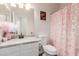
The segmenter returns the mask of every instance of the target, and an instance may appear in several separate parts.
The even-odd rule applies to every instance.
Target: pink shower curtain
[[[57,49],[58,55],[69,55],[67,56],[72,55],[70,56],[75,55],[79,55],[79,42],[78,44],[79,40],[78,38],[79,36],[79,29],[78,31],[79,23],[79,4],[71,4],[69,5],[55,13],[51,15],[51,19],[50,32],[50,38],[51,44],[53,44]]]

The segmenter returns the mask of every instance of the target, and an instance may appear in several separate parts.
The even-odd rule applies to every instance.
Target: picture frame
[[[40,11],[40,20],[46,20],[46,12],[42,11]]]

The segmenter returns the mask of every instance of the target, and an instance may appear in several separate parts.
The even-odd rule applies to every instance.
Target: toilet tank
[[[48,41],[48,36],[46,35],[39,35],[40,40],[41,38],[40,43],[43,45],[47,45]]]

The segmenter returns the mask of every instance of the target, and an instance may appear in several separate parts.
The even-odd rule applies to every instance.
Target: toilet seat
[[[44,47],[43,45],[44,52],[45,52],[50,55],[57,55],[57,52],[55,47],[50,45],[45,45]]]

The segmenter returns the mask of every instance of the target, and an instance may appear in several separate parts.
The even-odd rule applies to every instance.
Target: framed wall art
[[[42,11],[40,11],[40,20],[46,20],[46,12]]]

